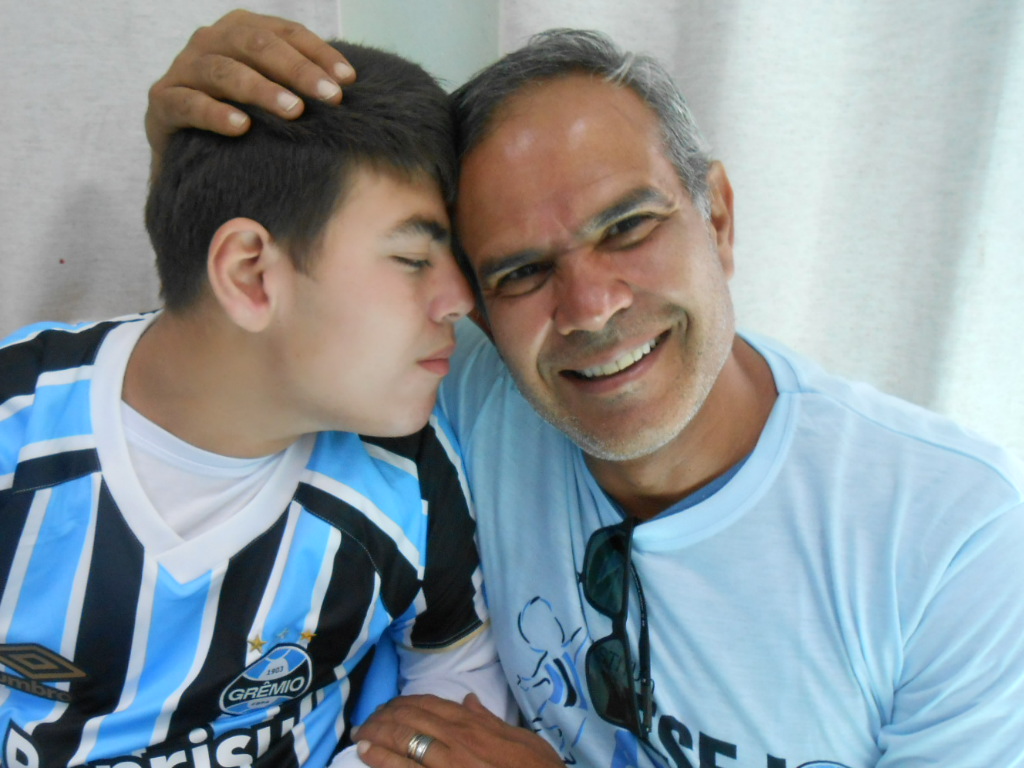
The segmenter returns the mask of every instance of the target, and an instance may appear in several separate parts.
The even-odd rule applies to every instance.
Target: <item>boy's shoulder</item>
[[[22,446],[30,443],[39,446],[31,455],[48,455],[83,447],[91,430],[90,396],[98,355],[104,341],[113,330],[131,322],[146,319],[142,314],[91,323],[38,323],[21,329],[0,342],[0,475],[12,470],[19,460]]]
[[[23,379],[28,375],[38,376],[92,364],[103,341],[113,328],[129,322],[145,320],[146,315],[131,315],[100,321],[76,323],[52,322],[39,322],[21,328],[0,341],[0,402],[10,390],[16,379]]]
[[[319,433],[310,463],[312,470],[350,481],[369,470],[375,476],[381,473],[393,478],[402,477],[427,485],[443,476],[461,477],[462,471],[461,455],[450,426],[441,410],[436,406],[428,423],[418,431],[408,435],[393,437],[371,436],[339,431]]]

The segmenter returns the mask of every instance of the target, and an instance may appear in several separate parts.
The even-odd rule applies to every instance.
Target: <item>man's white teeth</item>
[[[578,371],[578,374],[586,378],[595,378],[601,376],[608,376],[619,372],[633,365],[652,351],[657,345],[656,339],[626,353],[610,363]]]

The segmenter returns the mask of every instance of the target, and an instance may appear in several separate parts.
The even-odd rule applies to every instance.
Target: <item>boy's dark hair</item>
[[[155,251],[163,301],[169,310],[184,310],[193,305],[205,289],[208,247],[218,227],[234,217],[249,217],[264,226],[289,254],[298,270],[309,271],[323,229],[344,198],[356,171],[364,168],[413,180],[425,175],[437,182],[449,206],[454,200],[456,167],[453,132],[447,94],[423,68],[396,55],[369,47],[336,41],[331,44],[346,56],[358,73],[357,81],[344,89],[343,102],[339,107],[308,99],[302,116],[290,122],[255,108],[237,104],[253,121],[243,137],[230,138],[192,128],[173,136],[149,191],[145,214],[146,226]]]

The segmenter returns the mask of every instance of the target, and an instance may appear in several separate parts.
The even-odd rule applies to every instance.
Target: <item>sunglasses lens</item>
[[[629,654],[619,637],[610,636],[594,644],[588,652],[586,658],[586,670],[588,686],[593,706],[600,716],[616,725],[635,731],[638,725],[634,693],[632,685],[633,677]]]
[[[623,574],[626,567],[626,537],[622,531],[603,529],[593,535],[587,546],[583,572],[583,586],[587,598],[596,609],[608,616],[617,616],[624,608],[624,581]]]
[[[600,529],[592,534],[585,551],[581,584],[586,600],[598,611],[612,619],[612,634],[593,643],[586,655],[586,675],[588,689],[595,712],[602,718],[635,734],[645,740],[650,729],[649,714],[641,719],[631,651],[625,625],[629,606],[630,544],[636,520],[631,518],[623,524]],[[642,680],[647,681],[650,676],[649,664],[643,652],[647,641],[647,624],[641,585],[633,572],[639,598],[641,637]],[[645,682],[644,711],[650,713],[649,691]]]

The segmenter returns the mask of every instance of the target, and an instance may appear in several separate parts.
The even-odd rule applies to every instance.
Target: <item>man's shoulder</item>
[[[891,467],[945,474],[952,482],[978,483],[1019,496],[1024,495],[1024,465],[1004,448],[973,432],[949,417],[881,391],[872,385],[837,375],[774,340],[752,335],[747,338],[769,363],[781,398],[791,399],[797,407],[802,428],[827,435],[831,448],[824,456],[838,455],[843,450],[852,450],[866,466],[884,466],[887,461]]]
[[[463,319],[456,326],[457,343],[456,352],[452,359],[452,371],[442,382],[439,393],[439,404],[465,448],[468,443],[468,437],[473,431],[481,415],[490,403],[494,403],[495,396],[502,393],[515,391],[508,370],[491,341],[481,329],[469,319]]]
[[[452,373],[444,380],[445,384],[459,382],[461,386],[476,384],[487,386],[505,373],[506,369],[494,345],[488,336],[476,323],[469,319],[462,319],[456,325],[456,336],[457,344],[455,353],[452,359]]]

